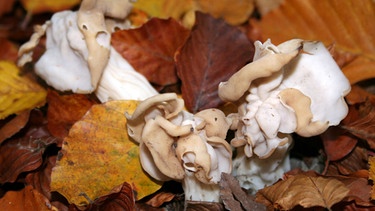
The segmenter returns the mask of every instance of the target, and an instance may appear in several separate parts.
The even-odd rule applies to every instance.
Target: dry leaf
[[[94,101],[89,99],[88,95],[76,94],[64,95],[60,95],[55,91],[49,89],[47,97],[48,109],[47,115],[48,121],[48,128],[52,135],[61,139],[65,138],[68,134],[69,130],[73,124],[81,118],[95,103]],[[61,146],[61,144],[58,145]]]
[[[346,131],[338,127],[329,127],[321,136],[325,152],[328,160],[330,161],[334,161],[339,160],[343,158],[349,154],[355,147],[357,145],[358,139]]]
[[[189,34],[189,30],[185,28],[176,21],[172,19],[164,20],[156,18],[153,18],[141,27],[136,29],[122,30],[115,32],[112,36],[111,42],[114,47],[136,70],[142,74],[152,83],[162,86],[168,85],[176,83],[178,79],[176,74],[175,65],[173,60],[175,52],[185,41]]]
[[[272,205],[274,208],[279,209],[288,210],[293,208],[298,205],[306,208],[318,206],[330,209],[335,204],[343,200],[349,194],[349,189],[341,182],[336,179],[320,177],[321,176],[314,177],[303,175],[295,175],[283,181],[279,181],[272,186],[259,190],[256,195],[256,201],[266,204]]]
[[[11,11],[15,2],[15,0],[8,0],[6,1],[0,1],[0,17],[5,14]]]
[[[228,210],[233,210],[233,211],[245,209],[246,210],[255,210],[259,211],[262,210],[266,210],[265,206],[254,201],[254,196],[252,196],[246,193],[245,192],[241,187],[239,183],[232,175],[224,173],[222,173],[222,176],[219,184],[220,186],[220,197],[223,201],[224,206]]]
[[[252,13],[254,9],[254,4],[253,0],[223,0],[219,1],[213,0],[194,0],[197,6],[197,10],[202,12],[211,14],[214,18],[222,18],[228,23],[232,25],[238,25],[243,23],[248,20],[249,17]]]
[[[78,0],[56,0],[52,1],[48,0],[20,0],[21,3],[25,9],[29,12],[33,14],[36,14],[46,12],[56,12],[71,9],[82,1]]]
[[[51,187],[52,191],[57,191],[67,198],[69,202],[79,205],[88,204],[88,200],[82,195],[86,195],[92,200],[101,196],[106,195],[110,192],[112,188],[127,181],[137,193],[138,200],[139,199],[156,191],[161,186],[148,177],[143,171],[139,159],[138,146],[130,140],[127,134],[125,112],[132,113],[135,109],[138,103],[137,101],[111,101],[104,104],[94,105],[82,119],[74,124],[70,130],[69,135],[65,138],[60,157],[56,165],[53,170],[51,178]]]
[[[19,69],[12,63],[4,61],[0,61],[0,119],[3,119],[10,115],[15,113],[17,114],[25,110],[31,109],[44,104],[46,96],[46,91],[39,85],[33,81],[26,77],[19,76]]]
[[[194,6],[193,4],[193,0],[180,0],[176,1],[164,0],[136,0],[138,1],[134,3],[134,8],[139,9],[145,11],[148,15],[152,17],[165,18],[170,18],[170,17],[175,19],[178,20],[186,13],[191,10]]]
[[[218,96],[218,86],[220,82],[228,80],[229,77],[251,60],[254,52],[254,48],[252,44],[240,30],[227,24],[223,20],[215,19],[209,15],[197,12],[196,17],[196,24],[192,30],[191,35],[176,56],[176,63],[178,74],[182,82],[182,95],[185,101],[187,109],[193,112],[207,108],[213,108],[219,106],[222,102]]]
[[[1,198],[0,199],[0,210],[23,211],[25,210],[30,211],[45,211],[56,210],[56,208],[52,206],[50,202],[41,194],[35,190],[30,186],[26,186],[24,189],[17,191],[9,191]]]
[[[363,80],[375,77],[375,71],[373,71],[375,67],[375,24],[372,23],[375,19],[375,3],[371,0],[351,0],[343,1],[331,0],[323,1],[307,0],[303,1],[297,0],[287,0],[277,9],[270,12],[262,18],[260,22],[251,22],[258,28],[260,28],[263,40],[271,38],[272,42],[277,44],[296,37],[308,40],[322,40],[327,46],[334,43],[336,51],[341,52],[341,54],[350,53],[353,59],[342,68],[344,73],[352,84],[356,83]]]
[[[18,47],[12,42],[4,38],[0,38],[0,47],[1,45],[0,52],[0,60],[4,60],[12,62],[16,62],[18,58]],[[1,1],[4,2],[8,2],[6,1]],[[1,4],[0,7],[1,9]]]
[[[22,132],[17,134],[16,138],[8,140],[0,145],[0,184],[8,182],[15,182],[21,173],[31,171],[36,169],[41,166],[43,159],[43,154],[48,146],[56,143],[56,138],[52,137],[47,130],[46,126],[46,122],[41,112],[34,110],[31,114],[28,126],[23,129]]]
[[[15,134],[23,128],[27,123],[29,119],[30,112],[29,110],[21,112],[19,115],[18,115],[14,117],[8,122],[3,126],[0,129],[0,144],[5,140]]]
[[[368,162],[370,167],[369,170],[369,179],[373,181],[374,184],[373,185],[371,192],[371,199],[374,200],[375,200],[375,158],[374,156],[370,156],[372,157],[369,157]]]

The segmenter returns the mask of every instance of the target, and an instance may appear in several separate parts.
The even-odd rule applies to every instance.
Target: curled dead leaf
[[[326,178],[319,176],[314,177],[298,174],[300,175],[293,176],[283,181],[279,181],[272,186],[259,190],[256,196],[256,201],[273,207],[277,209],[289,210],[299,205],[305,208],[313,207],[317,206],[330,209],[335,204],[344,199],[349,194],[349,190],[343,183],[336,179],[332,178]]]

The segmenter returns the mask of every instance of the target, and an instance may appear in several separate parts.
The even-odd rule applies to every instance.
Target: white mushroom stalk
[[[59,12],[54,14],[51,19],[42,26],[37,27],[36,31],[29,41],[22,46],[19,51],[19,66],[23,66],[27,62],[31,61],[32,51],[38,44],[40,38],[46,35],[46,51],[36,63],[35,68],[36,73],[51,86],[60,91],[71,91],[75,93],[90,93],[95,92],[99,99],[103,102],[110,100],[130,99],[137,100],[143,100],[158,93],[150,84],[145,77],[135,71],[131,65],[114,50],[110,43],[111,34],[116,29],[125,29],[130,27],[130,23],[126,20],[126,16],[130,13],[132,6],[127,0],[106,1],[102,0],[84,0],[78,12],[68,11]]]
[[[347,114],[348,110],[344,97],[350,90],[350,84],[341,71],[327,50],[321,42],[316,42],[293,39],[276,46],[268,40],[263,44],[259,41],[255,42],[256,49],[253,62],[245,66],[236,73],[227,81],[219,85],[219,95],[223,100],[235,102],[245,96],[246,102],[239,106],[238,113],[233,115],[238,119],[236,126],[236,136],[230,144],[238,149],[237,157],[233,160],[234,174],[244,188],[256,190],[272,184],[286,171],[290,168],[288,156],[288,149],[292,142],[290,137],[286,135],[294,132],[302,136],[308,137],[320,134],[332,125],[337,125]]]
[[[200,112],[194,115],[183,110],[184,102],[173,93],[168,93],[155,96],[145,100],[138,106],[132,116],[127,115],[128,123],[128,134],[136,141],[140,144],[140,158],[142,166],[147,173],[154,178],[161,181],[174,180],[181,182],[185,193],[185,200],[220,202],[218,182],[221,180],[221,172],[230,173],[232,169],[232,149],[225,139],[228,130],[231,124],[230,119],[226,118],[223,112],[217,109],[208,109]]]

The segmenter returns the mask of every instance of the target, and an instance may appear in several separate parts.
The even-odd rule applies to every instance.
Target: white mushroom
[[[46,51],[36,63],[35,68],[36,73],[51,86],[60,91],[72,91],[76,93],[90,93],[95,91],[99,99],[103,102],[110,100],[129,99],[142,100],[158,93],[149,83],[145,77],[135,71],[131,65],[114,50],[110,43],[111,33],[116,29],[122,29],[129,28],[130,24],[125,19],[129,13],[132,5],[126,0],[107,1],[101,0],[83,0],[79,12],[65,11],[55,13],[50,20],[40,27],[36,27],[36,32],[32,37],[32,39],[21,47],[19,52],[20,56],[19,65],[23,65],[27,62],[31,60],[32,51],[38,43],[40,38],[46,33]]]
[[[219,202],[219,183],[222,172],[230,173],[232,168],[231,160],[232,154],[232,149],[225,139],[226,134],[231,124],[230,119],[226,118],[223,112],[217,109],[208,109],[200,112],[194,115],[182,110],[183,108],[183,100],[179,99],[176,94],[172,93],[162,94],[147,99],[139,104],[132,116],[127,114],[127,118],[128,134],[136,141],[140,144],[140,157],[143,168],[148,174],[159,181],[174,180],[182,182],[183,190],[184,188],[186,200],[213,201]]]
[[[350,84],[341,71],[327,50],[321,42],[305,41],[298,39],[293,39],[276,46],[268,40],[263,44],[258,41],[254,43],[256,48],[253,62],[245,66],[236,73],[227,81],[219,85],[219,96],[226,101],[237,101],[246,94],[246,102],[239,107],[237,117],[242,120],[237,123],[236,137],[231,142],[232,146],[241,148],[240,152],[234,162],[234,173],[244,186],[258,188],[272,183],[281,176],[284,171],[288,170],[287,160],[288,148],[291,144],[290,137],[284,134],[296,133],[306,137],[322,134],[330,125],[337,125],[346,116],[348,109],[344,97],[350,90]],[[267,161],[261,161],[261,159],[269,159],[279,163],[279,167],[275,166],[269,169],[277,169],[276,174],[273,181],[258,176],[264,174],[263,169],[269,168],[262,167],[254,167],[259,164],[269,163],[275,165]],[[253,171],[258,168],[261,173]],[[277,152],[277,156],[272,155]]]

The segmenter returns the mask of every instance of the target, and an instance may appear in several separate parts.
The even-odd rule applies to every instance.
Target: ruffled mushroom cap
[[[91,83],[92,87],[96,88],[109,59],[111,35],[106,26],[105,20],[105,16],[117,19],[123,19],[131,12],[132,4],[127,0],[113,0],[109,1],[103,0],[83,0],[79,9],[77,18],[78,26],[84,37],[88,50],[88,56],[87,60],[91,75]]]
[[[276,148],[286,143],[287,139],[279,137],[279,134],[288,134],[294,132],[307,137],[320,134],[332,125],[337,125],[346,116],[348,109],[343,97],[350,91],[350,84],[341,71],[327,50],[321,42],[304,41],[299,39],[292,39],[275,47],[269,40],[263,44],[259,42],[255,42],[256,50],[253,62],[242,68],[227,81],[219,85],[219,96],[225,101],[235,101],[241,98],[248,91],[246,98],[247,103],[238,110],[243,110],[240,115],[242,119],[237,126],[236,138],[232,140],[231,144],[236,147],[245,146],[245,154],[250,157],[254,152],[261,158],[268,158]]]

